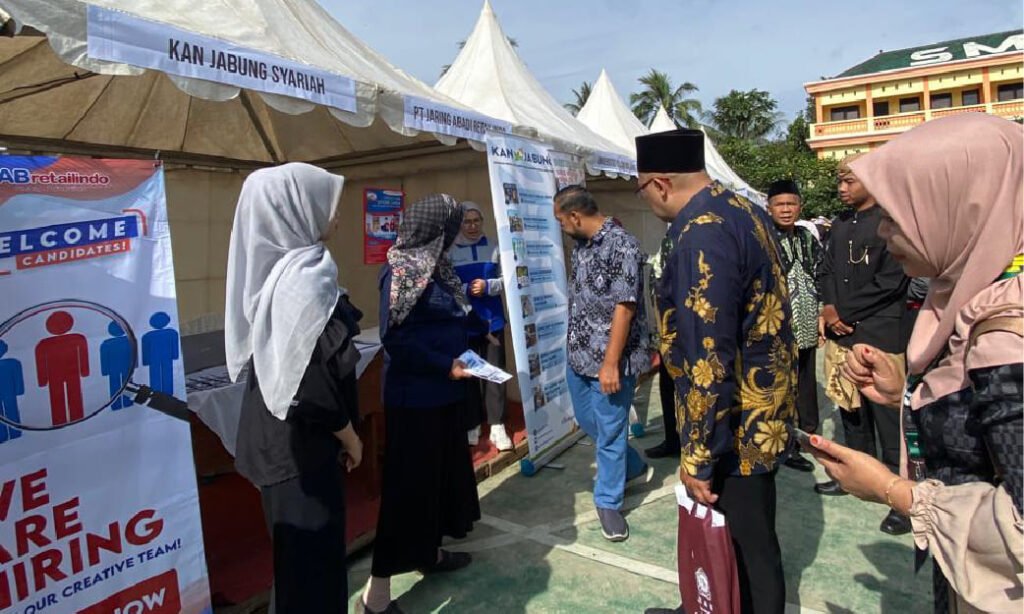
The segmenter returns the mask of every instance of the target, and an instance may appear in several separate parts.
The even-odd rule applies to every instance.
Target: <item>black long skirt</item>
[[[388,577],[426,567],[434,563],[443,537],[464,538],[480,516],[480,509],[470,451],[467,444],[462,403],[432,408],[386,408],[386,436],[381,505],[373,554],[372,576]]]
[[[343,472],[337,463],[331,463],[275,485],[262,487],[261,492],[265,517],[273,542],[274,585],[270,613],[275,614],[305,614],[313,612],[346,612],[348,593],[346,561],[344,484]]]

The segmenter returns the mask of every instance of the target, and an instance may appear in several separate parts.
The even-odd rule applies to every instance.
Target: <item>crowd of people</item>
[[[888,506],[879,529],[894,535],[907,534],[934,559],[935,611],[1021,611],[1024,538],[1021,516],[1024,395],[1024,251],[1022,126],[979,113],[928,121],[872,152],[843,160],[836,181],[845,210],[827,226],[803,222],[800,185],[784,176],[769,187],[766,210],[731,191],[705,172],[703,132],[680,130],[637,137],[638,195],[669,228],[657,254],[645,257],[636,238],[601,211],[595,197],[580,185],[561,189],[553,199],[554,218],[573,243],[569,280],[568,385],[578,425],[593,441],[597,466],[592,497],[604,537],[613,542],[630,537],[622,510],[625,489],[651,479],[650,458],[679,456],[679,479],[694,500],[724,513],[734,545],[742,612],[783,613],[786,601],[783,559],[776,531],[778,467],[812,472],[814,457],[831,479],[814,487],[821,496],[849,495]],[[340,452],[350,471],[363,457],[356,422],[354,337],[361,315],[337,284],[337,269],[322,241],[336,228],[343,179],[307,165],[290,164],[254,172],[244,183],[231,240],[226,331],[230,369],[249,374],[238,444],[238,469],[260,489],[274,548],[273,612],[343,612],[346,608],[343,471],[336,460]],[[409,571],[447,573],[471,564],[470,554],[441,548],[443,537],[463,538],[481,516],[470,453],[485,418],[495,447],[510,450],[503,386],[473,380],[457,358],[470,347],[495,365],[504,366],[506,325],[497,250],[484,234],[482,208],[438,193],[408,207],[380,276],[380,330],[386,358],[383,385],[386,425],[382,496],[371,574],[360,601],[364,613],[402,612],[391,592],[390,577]],[[628,444],[628,416],[637,378],[657,366],[666,440],[641,454]],[[822,438],[816,371],[819,347],[824,355],[824,393],[835,405],[844,445]],[[656,361],[651,359],[649,320],[656,329]],[[647,613],[682,612],[681,608],[648,608]]]

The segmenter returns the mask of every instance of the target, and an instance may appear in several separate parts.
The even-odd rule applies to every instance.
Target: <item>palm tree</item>
[[[565,103],[563,106],[574,115],[577,115],[587,102],[592,91],[592,85],[584,80],[578,90],[574,89],[572,92],[575,98],[575,102]]]
[[[507,40],[513,48],[518,48],[518,44],[517,40],[511,37],[507,37]],[[447,64],[442,67],[441,72],[441,76],[445,75],[451,67],[451,64]],[[466,40],[461,40],[457,42],[457,46],[460,51],[464,48],[466,44]]]
[[[688,96],[698,91],[698,86],[686,81],[678,87],[674,87],[669,76],[652,68],[648,74],[638,80],[645,87],[641,92],[630,94],[630,103],[634,114],[646,125],[650,124],[657,112],[659,106],[663,106],[670,117],[679,125],[695,128],[699,125],[698,119],[703,113],[702,106],[699,101]]]

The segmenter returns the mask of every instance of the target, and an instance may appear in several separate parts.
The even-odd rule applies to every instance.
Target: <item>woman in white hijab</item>
[[[353,344],[361,315],[339,291],[336,265],[323,242],[336,227],[344,178],[307,164],[288,164],[253,172],[244,183],[235,216],[229,250],[225,331],[228,371],[235,380],[248,365],[248,375],[236,446],[236,465],[240,473],[260,488],[264,512],[274,547],[274,585],[271,608],[276,614],[345,611],[348,597],[345,561],[345,514],[343,474],[336,459],[344,449],[349,471],[360,464],[363,448],[353,426],[358,417],[355,370],[359,355]]]

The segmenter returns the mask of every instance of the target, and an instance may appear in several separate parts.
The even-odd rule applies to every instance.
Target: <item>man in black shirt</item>
[[[826,392],[839,406],[846,445],[873,456],[876,452],[876,430],[880,442],[882,462],[897,473],[899,464],[899,414],[897,410],[873,403],[838,375],[836,367],[854,343],[868,344],[895,355],[901,365],[905,346],[901,325],[906,307],[906,293],[909,282],[900,265],[888,252],[885,242],[876,234],[882,213],[874,199],[847,166],[858,155],[847,157],[839,167],[839,198],[850,208],[838,216],[833,223],[820,274],[820,290],[823,307],[818,329],[826,339]],[[909,520],[891,511],[882,522],[880,529],[889,534],[902,534],[909,531]],[[846,494],[833,480],[814,486],[818,494],[833,495]]]

